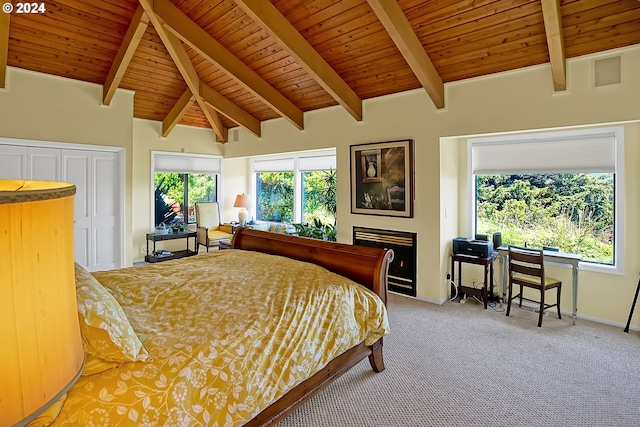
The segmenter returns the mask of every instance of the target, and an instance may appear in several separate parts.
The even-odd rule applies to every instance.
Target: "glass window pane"
[[[294,176],[294,172],[261,172],[256,174],[257,182],[257,191],[256,216],[258,220],[284,222],[290,223],[293,219],[293,209],[294,195],[293,190]]]
[[[196,223],[195,212],[195,204],[199,202],[213,202],[217,201],[217,178],[215,174],[188,174],[188,223]]]
[[[183,216],[182,207],[184,200],[184,174],[174,173],[154,173],[155,195],[155,226],[157,227],[163,224],[170,224],[176,222],[183,222]]]
[[[327,170],[329,171],[314,171],[302,173],[303,192],[302,199],[303,206],[302,213],[302,223],[313,223],[313,219],[317,219],[324,224],[335,224],[336,190],[335,171]]]
[[[614,174],[592,174],[580,173],[576,174],[490,175],[477,175],[476,180],[476,229],[478,233],[492,233],[499,230],[502,234],[503,244],[525,245],[535,247],[548,247],[557,248],[563,252],[580,254],[583,261],[612,265],[614,261]]]

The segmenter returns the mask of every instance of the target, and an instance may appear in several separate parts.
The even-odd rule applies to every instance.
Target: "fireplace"
[[[399,293],[415,297],[417,288],[416,285],[416,246],[417,234],[410,232],[376,229],[361,227],[353,227],[353,243],[357,245],[387,249],[392,249],[394,252],[394,258],[389,267],[388,282],[388,290]]]

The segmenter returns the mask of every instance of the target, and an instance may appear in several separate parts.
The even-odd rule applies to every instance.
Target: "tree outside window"
[[[292,223],[293,219],[294,192],[294,176],[293,172],[261,172],[256,174],[257,199],[256,214],[258,220]]]
[[[330,170],[318,171],[305,172],[302,174],[303,190],[303,223],[313,223],[316,219],[325,224],[335,225],[336,217],[336,178],[335,171]]]
[[[202,202],[211,202],[217,200],[217,176],[213,174],[185,174],[169,172],[154,173],[155,195],[155,226],[168,225],[179,222],[195,223],[195,203]]]
[[[502,232],[503,244],[526,245],[533,247],[549,247],[556,248],[563,252],[580,254],[583,261],[612,265],[614,261],[614,174],[567,173],[563,174],[499,175],[476,175],[476,230],[480,233]]]

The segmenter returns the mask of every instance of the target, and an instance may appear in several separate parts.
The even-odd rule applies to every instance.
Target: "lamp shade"
[[[80,375],[84,361],[84,353],[81,340],[77,310],[73,244],[73,215],[75,187],[71,184],[39,181],[0,181],[0,271],[2,275],[0,286],[0,335],[2,342],[0,349],[0,426],[21,425],[30,421],[63,396]]]
[[[240,207],[247,208],[251,207],[251,196],[249,195],[242,194],[238,194],[234,202],[234,207]]]

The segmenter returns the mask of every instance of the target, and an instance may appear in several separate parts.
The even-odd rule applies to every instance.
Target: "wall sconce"
[[[249,214],[246,208],[251,207],[251,196],[243,194],[236,195],[236,198],[233,206],[241,208],[238,215],[240,225],[242,226],[246,225],[248,218]]]
[[[73,227],[75,186],[67,183],[0,180],[0,270],[3,276],[0,292],[0,334],[2,341],[0,352],[0,425],[23,425],[33,420],[64,395],[81,374],[85,360],[78,321],[75,279]]]

